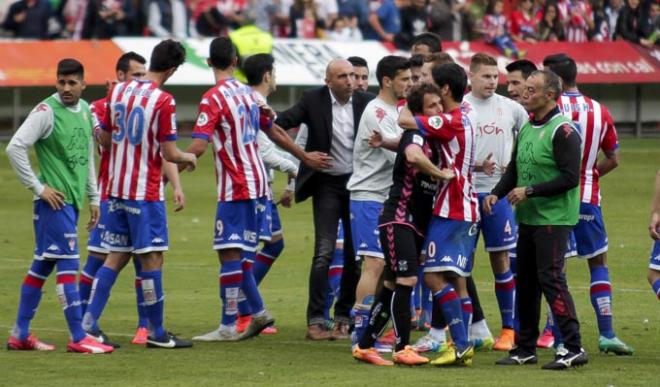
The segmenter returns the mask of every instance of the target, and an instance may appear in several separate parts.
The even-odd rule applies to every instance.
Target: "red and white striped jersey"
[[[585,42],[589,41],[589,24],[593,22],[593,12],[591,7],[588,2],[581,0],[565,0],[557,2],[557,6],[559,13],[559,20],[564,24],[566,41],[571,42]]]
[[[433,215],[454,220],[474,222],[479,221],[478,201],[476,192],[473,186],[473,172],[475,164],[475,156],[476,146],[474,130],[469,120],[459,107],[447,113],[430,117],[415,116],[420,131],[426,138],[436,140],[431,143],[437,148],[440,158],[440,168],[451,168],[457,177],[448,181],[442,181],[439,187],[434,206]]]
[[[618,139],[616,130],[610,114],[606,107],[580,93],[563,93],[558,101],[559,107],[563,114],[573,121],[581,136],[582,142],[582,151],[580,187],[581,202],[600,205],[599,173],[597,169],[598,154],[601,149],[605,152],[610,152],[618,149]]]
[[[107,111],[102,122],[103,129],[112,133],[112,146],[110,152],[108,175],[108,187],[106,191],[110,197],[132,200],[159,201],[164,200],[161,172],[162,160],[160,142],[175,141],[177,137],[174,98],[168,93],[159,89],[155,83],[145,80],[133,80],[117,84],[111,91]]]
[[[98,175],[98,189],[102,200],[108,200],[107,187],[109,163],[109,158],[110,152],[102,146],[98,144],[97,148],[100,159]],[[102,127],[103,120],[106,113],[108,104],[107,102],[108,98],[106,97],[95,101],[90,104],[90,109],[95,118],[95,122],[99,122]]]
[[[258,102],[260,98],[253,89],[232,78],[221,80],[204,94],[199,107],[199,114],[193,132],[193,138],[200,138],[212,142],[216,173],[218,201],[233,201],[255,199],[268,196],[268,177],[258,149],[257,134],[260,127],[269,127],[271,124],[267,118],[261,115]]]

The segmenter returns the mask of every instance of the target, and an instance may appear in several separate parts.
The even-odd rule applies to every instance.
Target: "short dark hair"
[[[376,70],[376,77],[379,84],[382,88],[382,82],[384,77],[387,77],[391,79],[394,79],[400,71],[406,70],[410,69],[410,63],[408,59],[401,56],[389,55],[384,57],[378,62]]]
[[[508,64],[506,67],[507,72],[510,73],[517,71],[520,71],[523,79],[527,79],[531,73],[537,70],[536,65],[531,61],[524,59],[520,59],[522,60],[517,60]]]
[[[57,72],[57,76],[75,75],[78,76],[82,79],[84,79],[84,68],[81,62],[75,59],[70,58],[66,58],[58,61]]]
[[[149,65],[149,71],[156,72],[163,72],[173,68],[176,68],[185,62],[186,54],[185,49],[181,43],[170,39],[162,41],[155,46],[152,52]]]
[[[448,85],[453,99],[457,102],[462,102],[467,85],[467,76],[464,69],[459,65],[455,63],[448,63],[434,66],[432,70],[432,77],[437,86],[441,88],[445,85]]]
[[[251,55],[243,62],[243,71],[247,79],[248,85],[252,86],[256,86],[262,83],[265,74],[273,71],[274,58],[271,54],[261,53],[259,54]]]
[[[560,77],[565,86],[572,87],[576,85],[577,69],[576,62],[570,57],[563,53],[546,56],[544,59],[543,64],[544,68],[548,68]]]
[[[544,80],[543,86],[545,91],[551,90],[554,94],[553,99],[557,99],[561,94],[562,90],[562,81],[559,75],[558,75],[549,69],[542,70],[537,70],[533,72],[530,76],[542,75]]]
[[[366,60],[364,58],[357,56],[352,56],[347,58],[347,61],[351,63],[354,67],[367,67],[368,69],[368,64]]]
[[[472,56],[470,64],[470,71],[473,72],[477,71],[478,67],[483,65],[488,66],[497,66],[497,62],[495,58],[485,53],[479,52]]]
[[[135,61],[141,64],[146,64],[146,59],[142,56],[132,51],[123,54],[118,60],[116,64],[116,71],[120,71],[125,72],[129,71],[130,65],[130,61]]]
[[[237,51],[236,47],[228,37],[217,37],[211,42],[209,52],[209,60],[212,67],[222,70],[224,70],[231,66],[234,59],[237,58]]]
[[[432,53],[424,56],[424,63],[433,63],[434,65],[438,65],[448,63],[454,63],[454,60],[448,53],[444,52],[440,52],[436,53]]]
[[[430,49],[431,53],[438,53],[442,51],[441,38],[440,36],[434,33],[430,32],[424,32],[414,37],[413,40],[412,46],[421,45],[427,45]]]
[[[424,62],[424,55],[422,54],[416,54],[412,56],[411,56],[409,60],[411,65],[411,67],[422,67]]]
[[[424,96],[427,94],[439,94],[439,90],[438,87],[431,83],[422,83],[414,86],[410,91],[406,99],[407,105],[413,114],[414,115],[422,115],[424,106]]]

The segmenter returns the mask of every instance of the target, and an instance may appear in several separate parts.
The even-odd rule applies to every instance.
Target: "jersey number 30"
[[[116,122],[115,123],[118,130],[113,133],[112,138],[114,142],[121,142],[127,135],[129,142],[133,145],[139,145],[142,141],[145,120],[143,107],[139,106],[134,106],[127,118],[126,113],[126,105],[117,102],[114,106]]]

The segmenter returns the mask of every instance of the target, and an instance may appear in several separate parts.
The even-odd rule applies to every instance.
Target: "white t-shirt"
[[[478,193],[489,193],[499,181],[511,159],[514,141],[520,128],[528,121],[528,113],[520,104],[506,97],[496,94],[486,100],[477,98],[472,94],[465,95],[463,105],[475,131],[476,147],[476,162],[483,162],[490,153],[493,153],[491,158],[496,164],[494,174],[489,176],[482,172],[475,172],[475,187]]]
[[[394,139],[400,137],[402,130],[397,124],[398,114],[396,105],[389,105],[379,98],[374,98],[366,107],[360,121],[353,151],[353,173],[347,185],[347,189],[351,192],[351,200],[366,200],[382,202],[386,200],[392,181],[392,174],[396,153],[383,148],[371,148],[368,143],[369,138],[376,128],[385,139]]]

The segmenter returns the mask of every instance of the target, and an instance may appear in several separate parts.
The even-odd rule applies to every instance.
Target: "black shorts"
[[[419,259],[423,242],[423,238],[415,232],[413,228],[402,224],[387,224],[379,227],[381,245],[386,261],[386,267],[384,273],[384,280],[393,281],[398,277],[415,277],[418,275]]]

